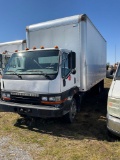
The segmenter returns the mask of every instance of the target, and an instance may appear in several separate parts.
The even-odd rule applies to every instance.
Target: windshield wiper
[[[43,68],[34,58],[33,62],[37,64],[40,68]]]
[[[15,72],[17,71],[6,71],[8,72],[12,72],[20,78],[22,79],[22,76],[17,73]]]
[[[49,77],[49,75],[48,74],[43,72],[44,71],[32,70],[27,70],[27,72],[41,72],[43,74],[40,74],[46,76],[44,77]]]

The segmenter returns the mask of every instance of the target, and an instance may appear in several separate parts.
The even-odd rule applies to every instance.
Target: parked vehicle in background
[[[9,59],[15,50],[24,50],[26,47],[26,40],[15,40],[17,41],[12,41],[8,42],[0,43],[0,71],[1,73],[2,69],[4,69]]]
[[[118,64],[118,67],[116,72],[114,76],[113,77],[112,83],[108,94],[107,110],[107,127],[110,132],[119,136],[120,136],[120,64]]]
[[[80,110],[80,103],[84,94],[89,90],[94,87],[100,91],[104,86],[104,79],[106,76],[106,41],[87,16],[85,15],[78,15],[32,25],[28,26],[26,29],[26,34],[27,46],[31,50],[22,51],[12,54],[7,66],[4,70],[2,81],[2,88],[0,106],[1,111],[15,112],[23,116],[38,117],[46,118],[55,117],[63,117],[69,122],[73,122],[76,112]]]
[[[112,78],[113,76],[114,70],[113,65],[110,65],[106,70],[106,77],[108,78]]]
[[[108,66],[108,68],[106,68],[106,76],[107,78],[111,78],[112,80],[114,73],[115,75],[115,73],[117,69],[118,63],[116,63],[113,65]]]

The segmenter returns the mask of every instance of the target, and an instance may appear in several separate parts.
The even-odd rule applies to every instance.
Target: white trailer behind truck
[[[12,41],[8,42],[0,43],[0,68],[1,72],[3,68],[4,69],[8,61],[12,54],[15,50],[22,50],[26,48],[26,40],[15,40],[17,41]]]
[[[26,27],[26,33],[27,47],[31,49],[24,51],[20,51],[13,54],[6,68],[5,68],[2,80],[2,88],[0,106],[1,111],[15,112],[21,115],[25,115],[32,117],[40,117],[44,118],[53,117],[65,117],[69,122],[73,121],[77,111],[79,111],[80,107],[80,103],[82,95],[95,86],[99,89],[103,88],[103,84],[106,73],[106,41],[86,15],[77,15],[75,16],[69,17],[36,24],[32,25]]]

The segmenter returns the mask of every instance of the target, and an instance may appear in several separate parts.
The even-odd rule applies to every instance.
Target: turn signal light
[[[53,47],[56,49],[58,49],[58,46]]]
[[[41,101],[42,104],[51,105],[55,105],[60,104],[66,101],[67,99],[66,97],[64,100],[56,101]]]
[[[111,107],[113,106],[113,103],[112,102],[108,102],[108,106]]]
[[[44,46],[39,47],[42,49],[44,49]]]
[[[2,97],[2,99],[6,101],[10,101],[12,99],[8,97]]]
[[[34,50],[37,48],[34,46],[33,49]]]

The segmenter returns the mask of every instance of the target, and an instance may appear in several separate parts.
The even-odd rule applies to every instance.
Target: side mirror
[[[76,74],[76,69],[72,69],[71,73],[74,74]]]
[[[71,69],[71,70],[76,68],[76,53],[74,52],[70,52],[68,55],[68,68]]]

